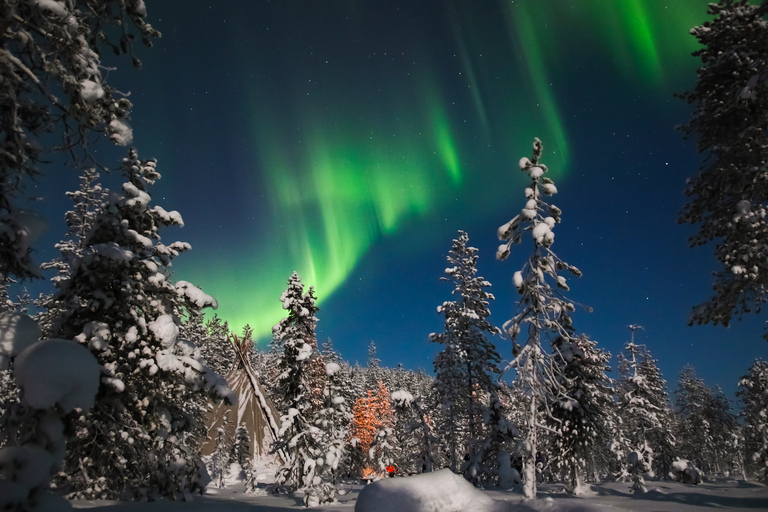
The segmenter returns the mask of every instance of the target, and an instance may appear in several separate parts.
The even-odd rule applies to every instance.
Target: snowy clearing
[[[575,497],[564,493],[561,486],[543,484],[539,487],[538,500],[525,503],[521,493],[510,491],[483,491],[487,496],[498,501],[492,510],[496,512],[507,511],[523,511],[582,512],[616,510],[651,512],[697,512],[718,510],[753,512],[760,510],[768,510],[768,488],[758,483],[728,480],[723,480],[694,486],[670,482],[649,482],[649,492],[643,495],[634,496],[629,491],[630,483],[612,483],[592,485],[593,494]],[[104,501],[72,501],[75,509],[87,509],[91,512],[150,512],[154,511],[215,512],[270,512],[303,508],[301,494],[279,496],[248,494],[242,493],[242,486],[225,489],[210,489],[210,493],[191,503],[176,502],[124,503]],[[317,510],[350,512],[354,510],[357,496],[363,485],[352,484],[341,487],[349,493],[340,497],[339,503],[317,507]],[[470,506],[462,510],[469,512],[484,512],[491,509]]]

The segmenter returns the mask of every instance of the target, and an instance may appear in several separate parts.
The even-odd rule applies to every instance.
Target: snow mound
[[[407,477],[382,479],[367,486],[360,492],[355,507],[355,512],[468,512],[483,512],[500,511],[507,507],[504,503],[493,499],[476,489],[462,477],[446,469],[440,471]]]
[[[14,374],[18,386],[23,390],[22,403],[36,409],[48,409],[58,404],[65,414],[76,408],[87,410],[91,408],[99,386],[100,366],[88,349],[70,340],[54,339],[35,343],[23,351],[14,361]]]

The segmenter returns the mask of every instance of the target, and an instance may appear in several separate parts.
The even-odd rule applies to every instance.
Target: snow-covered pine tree
[[[560,289],[567,291],[566,278],[558,272],[567,271],[579,277],[582,273],[575,267],[564,262],[551,249],[554,239],[553,227],[560,222],[561,209],[549,204],[542,198],[558,192],[551,179],[544,177],[548,167],[539,162],[544,147],[539,139],[534,138],[532,159],[522,158],[519,163],[520,170],[527,173],[532,182],[525,190],[526,204],[519,214],[498,229],[498,238],[505,242],[497,249],[497,259],[504,260],[509,256],[512,243],[521,243],[524,232],[531,231],[533,246],[533,252],[520,271],[515,272],[513,280],[520,296],[517,315],[505,323],[504,328],[512,340],[514,361],[510,364],[516,371],[522,386],[531,398],[526,422],[523,461],[524,494],[528,498],[536,498],[536,455],[539,444],[537,434],[540,421],[541,406],[545,404],[547,391],[558,387],[556,377],[550,371],[549,356],[543,348],[543,341],[561,336],[569,338],[573,331],[570,313],[575,310],[574,304],[552,288],[549,279]],[[516,342],[522,337],[526,338],[522,347]]]
[[[713,427],[713,434],[712,469],[714,473],[731,477],[735,475],[744,476],[745,472],[743,453],[742,447],[744,443],[742,427],[737,421],[737,417],[733,412],[730,401],[719,386],[712,387],[708,407],[709,422]]]
[[[751,473],[756,475],[759,480],[768,483],[768,362],[757,359],[740,381],[737,395],[743,404],[744,432],[746,451],[746,463]]]
[[[666,383],[647,347],[630,342],[625,345],[625,354],[619,355],[619,369],[620,377],[616,387],[622,430],[622,438],[627,442],[626,451],[629,457],[634,452],[645,458],[647,465],[659,478],[666,478],[676,457],[673,416],[669,403],[666,388]],[[633,464],[635,468],[643,466],[640,460]]]
[[[94,2],[90,0],[75,0],[67,2],[3,2],[1,14],[3,28],[0,49],[0,112],[5,113],[0,118],[0,264],[0,276],[12,275],[23,278],[39,275],[30,258],[32,236],[40,217],[13,204],[31,177],[40,173],[38,165],[51,157],[50,153],[58,149],[74,167],[81,167],[90,157],[90,148],[94,138],[107,131],[114,143],[125,146],[131,144],[132,132],[126,120],[132,105],[125,96],[109,85],[99,56],[109,47],[117,54],[129,54],[137,68],[140,62],[133,53],[133,41],[138,37],[147,46],[161,34],[146,23],[146,7],[143,1],[109,2]],[[59,142],[51,138],[51,132],[62,138]]]
[[[386,382],[385,371],[381,366],[381,360],[377,355],[377,348],[375,342],[371,340],[368,347],[368,356],[367,365],[365,373],[365,389],[373,392],[377,391],[380,382]]]
[[[334,349],[332,340],[329,337],[322,345],[321,353],[326,364],[331,363],[335,363],[340,364],[344,362],[339,352]]]
[[[397,448],[393,444],[394,440],[392,432],[392,427],[395,421],[393,408],[389,391],[386,385],[383,381],[379,381],[371,405],[375,421],[376,432],[372,444],[368,450],[368,457],[372,468],[380,473],[385,473],[387,467],[392,465]]]
[[[153,160],[140,160],[132,149],[120,168],[127,180],[121,193],[110,194],[86,239],[81,255],[71,259],[69,277],[58,283],[57,308],[63,314],[53,323],[56,337],[75,340],[89,348],[102,366],[101,384],[93,409],[73,422],[75,436],[69,445],[60,483],[72,496],[94,498],[153,498],[190,499],[191,493],[201,491],[206,483],[192,438],[200,430],[198,409],[190,410],[191,398],[208,389],[235,400],[222,378],[209,370],[194,345],[178,338],[178,320],[186,310],[217,306],[215,300],[188,283],[180,282],[175,286],[167,279],[167,269],[175,256],[190,248],[188,243],[177,242],[167,245],[160,242],[159,229],[182,224],[181,215],[158,206],[150,207],[149,187],[160,177]],[[93,483],[100,479],[99,491]]]
[[[219,488],[224,488],[224,480],[229,470],[230,460],[230,454],[232,446],[232,439],[229,438],[226,433],[227,417],[225,416],[223,420],[222,426],[217,429],[216,442],[216,448],[212,454],[210,462],[208,466],[210,469],[210,477],[215,485]]]
[[[477,275],[477,249],[468,245],[468,235],[463,231],[459,231],[447,258],[449,266],[441,280],[453,282],[454,288],[451,292],[457,299],[445,302],[436,309],[445,316],[445,332],[430,334],[430,341],[441,344],[445,348],[435,356],[435,386],[443,411],[444,422],[438,434],[448,447],[449,465],[452,471],[457,472],[467,453],[467,445],[471,446],[478,440],[484,409],[484,403],[496,386],[495,379],[501,372],[498,367],[500,357],[487,335],[499,334],[500,330],[488,321],[490,314],[488,306],[494,296],[484,289],[490,287],[490,282]]]
[[[692,54],[701,58],[702,65],[697,72],[695,89],[680,96],[695,108],[690,122],[680,128],[688,135],[698,138],[698,152],[707,156],[698,175],[688,181],[687,195],[689,199],[680,216],[680,221],[699,225],[699,232],[690,239],[690,244],[695,247],[715,240],[715,255],[724,268],[715,274],[714,297],[693,309],[691,323],[708,323],[728,325],[734,315],[739,319],[744,313],[759,312],[768,298],[768,234],[768,109],[768,2],[754,3],[747,0],[722,0],[708,4],[708,12],[714,19],[690,30],[703,47]]]
[[[99,175],[94,168],[86,168],[80,178],[79,190],[65,193],[74,203],[73,209],[65,213],[67,229],[64,239],[59,242],[54,246],[61,252],[59,257],[40,266],[44,270],[54,269],[58,272],[51,279],[55,286],[69,277],[71,260],[80,257],[85,247],[86,240],[103,205],[108,195],[108,190],[98,183]],[[53,299],[53,294],[46,294],[35,301],[35,305],[42,310],[38,317],[44,337],[49,337],[52,333],[52,321],[62,315],[63,311],[56,311],[57,304]]]
[[[701,379],[696,377],[694,368],[687,364],[681,372],[678,379],[678,386],[675,391],[678,416],[678,452],[680,456],[692,462],[697,467],[709,473],[710,467],[705,468],[706,463],[709,459],[709,451],[712,447],[712,440],[711,426],[708,421],[706,411],[707,405],[710,399],[710,391]]]
[[[315,328],[317,322],[314,289],[311,285],[305,294],[300,276],[294,271],[288,281],[288,287],[280,298],[283,308],[289,315],[273,327],[272,351],[279,355],[276,366],[278,374],[275,379],[275,404],[279,410],[286,411],[304,399],[310,407],[305,411],[311,411],[312,415],[322,406],[322,394],[325,372],[323,360],[318,350]]]
[[[244,421],[236,428],[234,441],[232,445],[231,461],[237,463],[244,469],[252,465],[250,454],[250,444],[248,431]]]
[[[474,441],[469,457],[462,467],[463,475],[473,484],[484,487],[499,487],[505,489],[509,488],[520,480],[519,472],[512,467],[512,453],[515,445],[520,436],[520,432],[511,421],[499,395],[501,390],[497,387],[491,391],[488,406],[484,408],[483,415],[484,434],[483,438]]]
[[[323,392],[324,403],[314,422],[321,432],[321,442],[324,462],[323,471],[328,481],[328,486],[324,490],[321,502],[328,502],[333,501],[338,477],[344,470],[344,463],[347,459],[347,436],[352,418],[352,414],[344,393],[346,373],[338,362],[326,362],[326,383]]]
[[[646,434],[650,446],[653,450],[653,459],[651,465],[651,469],[658,478],[665,479],[669,476],[674,460],[678,457],[675,436],[675,419],[669,398],[666,383],[657,364],[657,360],[653,358],[647,346],[642,355],[638,371],[645,379],[646,389],[651,392],[647,395],[648,401],[654,406],[658,427],[649,429]]]
[[[355,364],[350,367],[350,389],[353,395],[353,403],[359,398],[366,395],[366,387],[367,373],[366,368],[361,367],[357,361]]]
[[[550,453],[554,467],[558,469],[569,490],[576,495],[582,492],[581,485],[586,475],[593,476],[596,472],[600,452],[611,442],[610,419],[615,413],[612,382],[608,375],[610,354],[596,346],[595,342],[584,335],[567,339],[562,337],[556,339],[553,344],[554,354],[552,360],[560,389],[552,393],[556,400],[549,405],[550,417],[549,427],[554,431]]]
[[[229,327],[227,322],[216,315],[205,323],[205,327],[206,333],[198,345],[201,353],[209,367],[215,372],[224,376],[228,374],[236,360],[236,354],[234,353],[233,346],[229,338]]]
[[[313,401],[315,381],[313,373],[318,354],[315,331],[317,310],[313,286],[304,294],[304,287],[298,274],[294,271],[288,281],[288,289],[279,297],[288,315],[273,327],[273,345],[280,355],[277,363],[278,375],[276,385],[276,395],[279,399],[278,409],[286,412],[281,418],[280,437],[273,447],[273,451],[282,450],[288,459],[276,475],[276,484],[292,492],[303,488],[306,498],[317,495],[321,480],[321,470],[316,460],[323,455],[319,429],[311,423],[317,409]]]
[[[377,431],[376,424],[376,419],[373,404],[374,398],[370,390],[365,395],[357,398],[352,409],[352,418],[349,429],[350,449],[350,473],[356,476],[366,476],[364,475],[372,469],[368,466],[367,455],[368,451],[374,440]]]
[[[75,257],[79,257],[85,247],[86,240],[109,193],[101,184],[97,182],[100,176],[95,168],[87,168],[82,173],[78,190],[65,193],[74,203],[73,208],[65,213],[65,219],[67,226],[67,231],[64,239],[54,246],[60,251],[61,257],[40,266],[43,270],[57,269],[57,275],[51,279],[54,284],[66,279],[69,275],[70,269],[69,260]]]

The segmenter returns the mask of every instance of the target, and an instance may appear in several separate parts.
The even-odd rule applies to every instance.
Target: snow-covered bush
[[[630,489],[637,494],[645,494],[648,490],[645,484],[644,474],[648,473],[651,469],[649,459],[652,459],[652,451],[646,444],[637,450],[630,452],[627,457],[627,472],[629,473],[632,484]]]
[[[87,410],[92,406],[99,386],[100,367],[92,354],[85,348],[72,341],[58,339],[39,341],[33,340],[34,330],[28,322],[18,316],[2,318],[3,355],[13,359],[14,378],[20,390],[20,402],[9,407],[0,419],[0,509],[20,511],[66,510],[72,507],[60,497],[47,492],[52,478],[61,468],[66,449],[64,417],[75,410]]]
[[[673,473],[675,480],[685,484],[699,485],[702,481],[701,474],[694,464],[687,460],[683,459],[677,459],[673,464]]]

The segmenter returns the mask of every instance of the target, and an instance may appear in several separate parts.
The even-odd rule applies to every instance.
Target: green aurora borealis
[[[585,61],[608,75],[620,75],[629,93],[670,95],[665,83],[695,66],[689,55],[695,48],[688,29],[704,17],[704,1],[591,0],[575,2],[486,2],[429,2],[434,17],[415,12],[424,10],[398,3],[372,9],[367,3],[334,4],[290,14],[290,9],[256,3],[246,9],[259,22],[248,29],[231,17],[229,26],[247,57],[234,72],[246,82],[251,173],[241,168],[243,193],[260,205],[244,207],[243,217],[256,208],[256,222],[248,227],[240,249],[200,266],[183,266],[185,278],[203,285],[221,304],[218,314],[237,329],[248,322],[262,339],[283,314],[277,299],[293,269],[315,288],[320,304],[342,286],[352,270],[381,238],[396,236],[404,226],[441,211],[459,198],[477,195],[485,174],[499,171],[473,166],[474,153],[492,146],[496,160],[512,166],[519,157],[510,148],[526,146],[533,132],[546,141],[555,178],[569,175],[569,124],[558,98],[562,91],[580,87],[579,64]],[[484,202],[499,204],[498,194],[485,195]],[[600,84],[600,78],[591,76],[589,84]],[[324,24],[334,30],[317,30]]]

